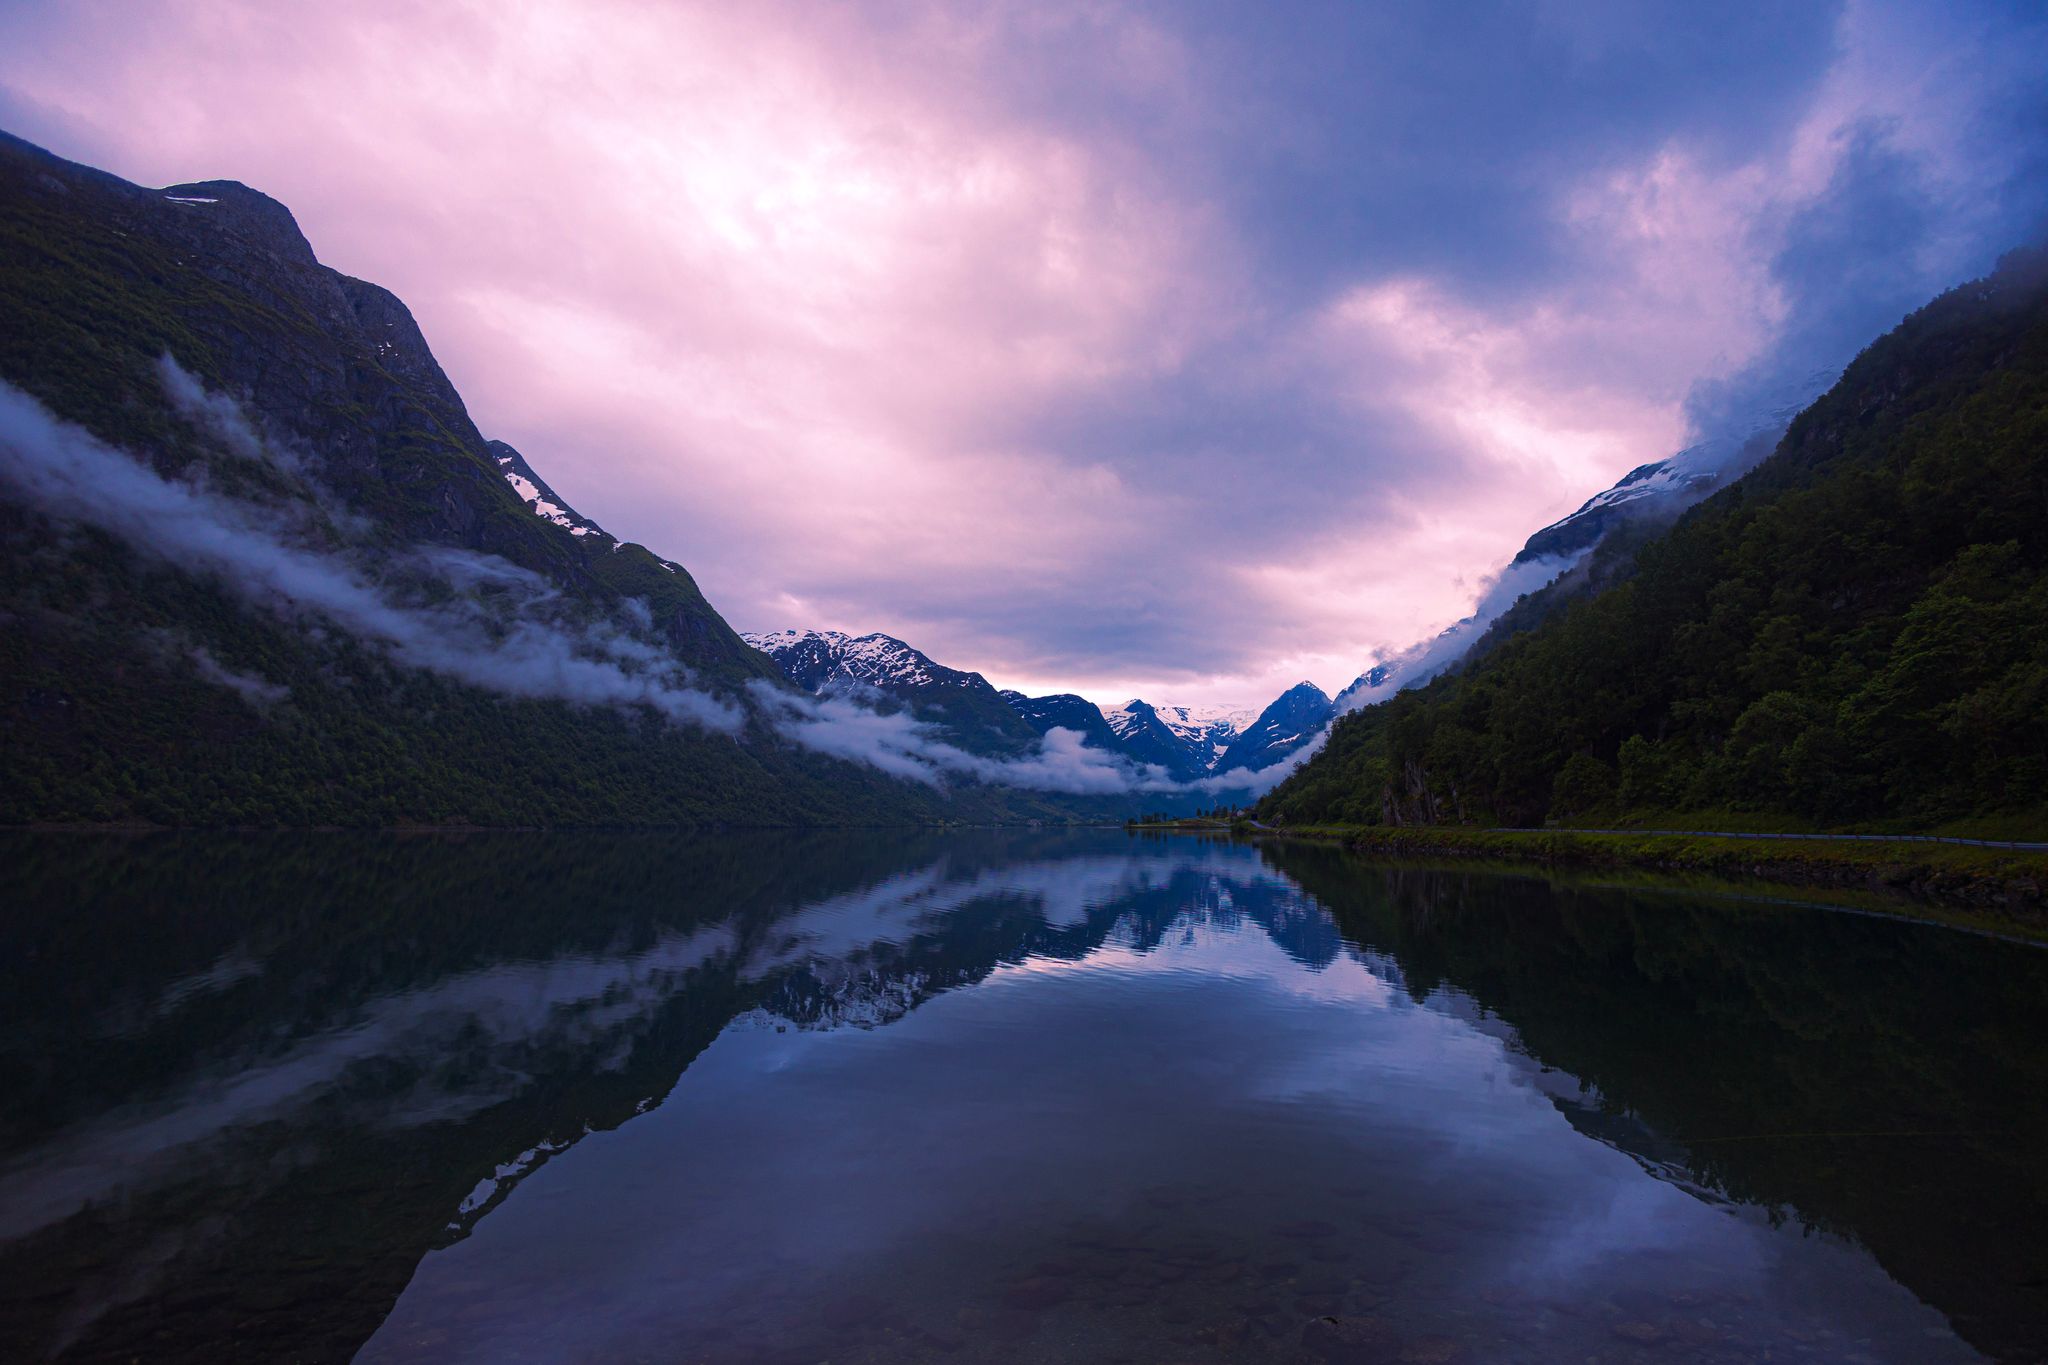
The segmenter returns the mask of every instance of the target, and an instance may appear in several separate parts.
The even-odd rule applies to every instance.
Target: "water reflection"
[[[2042,1348],[2044,1057],[2048,953],[1885,921],[1488,876],[1386,870],[1324,853],[1098,833],[1026,835],[17,840],[6,847],[24,911],[0,928],[9,976],[0,1058],[12,1103],[0,1121],[0,1338],[27,1358],[480,1360],[1635,1359],[2032,1359]]]

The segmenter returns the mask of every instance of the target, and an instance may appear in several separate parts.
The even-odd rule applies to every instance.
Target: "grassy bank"
[[[1911,842],[1841,842],[1822,840],[1762,840],[1681,835],[1516,832],[1460,827],[1314,825],[1267,831],[1245,824],[1238,828],[1252,834],[1333,842],[1360,852],[1412,859],[1481,859],[1505,864],[1579,868],[1624,868],[1875,893],[1899,913],[1931,913],[1928,917],[2048,938],[2048,853]]]

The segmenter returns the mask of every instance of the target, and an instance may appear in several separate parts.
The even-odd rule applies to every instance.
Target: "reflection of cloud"
[[[181,1080],[163,1098],[62,1133],[0,1168],[0,1241],[18,1239],[86,1207],[180,1177],[236,1131],[261,1122],[289,1122],[346,1088],[352,1069],[371,1061],[425,1078],[407,1094],[381,1097],[363,1119],[382,1127],[409,1127],[455,1119],[500,1102],[530,1082],[539,1056],[584,1067],[621,1062],[635,1031],[668,1000],[691,971],[740,950],[730,927],[665,936],[643,952],[622,956],[573,956],[484,968],[376,1000],[273,1057],[233,1059]],[[963,908],[999,898],[1032,902],[1051,928],[1075,929],[1092,914],[1190,873],[1230,876],[1240,884],[1290,885],[1243,849],[1147,844],[1128,854],[1078,856],[1017,863],[955,877],[943,860],[799,908],[734,965],[743,979],[759,982],[794,964],[832,973],[879,944],[905,942]],[[239,950],[165,988],[156,1022],[198,996],[262,973],[263,965]],[[472,1058],[457,1089],[442,1077],[439,1062],[456,1052]],[[125,1019],[123,1032],[152,1025]]]
[[[224,955],[205,970],[180,978],[163,991],[155,1011],[156,1018],[166,1017],[198,999],[223,991],[240,982],[260,975],[263,969],[262,964],[243,950],[237,949]]]
[[[1085,855],[1007,864],[965,876],[952,875],[945,860],[806,907],[788,926],[780,947],[772,955],[751,957],[742,970],[751,979],[760,979],[783,966],[799,962],[827,962],[849,958],[880,942],[901,942],[967,906],[1012,898],[1034,904],[1044,921],[1054,929],[1078,928],[1092,912],[1142,893],[1163,888],[1175,873],[1200,866],[1217,855],[1206,852],[1193,857],[1156,854]]]
[[[572,1305],[608,1294],[604,1321],[575,1320],[579,1348],[623,1357],[656,1335],[687,1352],[701,1327],[760,1317],[761,1349],[802,1343],[814,1307],[871,1295],[915,1321],[928,1306],[975,1302],[1064,1246],[1077,1228],[1114,1230],[1118,1245],[1209,1247],[1219,1259],[1296,1260],[1308,1246],[1285,1225],[1315,1219],[1350,1261],[1341,1274],[1398,1278],[1403,1302],[1469,1304],[1473,1332],[1574,1344],[1573,1359],[1611,1339],[1610,1296],[1677,1284],[1706,1296],[1798,1283],[1816,1318],[1834,1319],[1828,1288],[1871,1288],[1913,1330],[1935,1322],[1860,1252],[1812,1246],[1721,1215],[1575,1132],[1537,1088],[1511,1033],[1447,990],[1423,1006],[1353,957],[1309,973],[1246,922],[1195,908],[1219,889],[1195,865],[1258,878],[1255,854],[1179,847],[1152,860],[1190,889],[1184,928],[1145,952],[1114,937],[1076,959],[1041,957],[999,966],[982,989],[954,992],[944,1010],[854,1034],[783,1026],[765,1015],[728,1030],[691,1065],[676,1102],[621,1130],[551,1199],[519,1198],[458,1247],[425,1262],[363,1358],[377,1360],[462,1303],[478,1311],[450,1346],[458,1359],[496,1359],[518,1343],[553,1350]],[[929,904],[946,883],[927,870],[901,883],[906,900]],[[680,1264],[691,1274],[651,1281],[630,1268]],[[1037,871],[995,867],[989,877],[1029,885]],[[1112,855],[1075,883],[1105,882]],[[673,1179],[678,1152],[689,1153],[689,1180]],[[1397,1301],[1378,1311],[1398,1323],[1410,1310]]]
[[[66,1131],[0,1168],[0,1242],[20,1238],[91,1205],[138,1192],[181,1175],[188,1163],[221,1158],[220,1144],[230,1133],[256,1123],[302,1121],[312,1106],[345,1089],[352,1068],[372,1062],[428,1077],[396,1104],[384,1102],[371,1117],[380,1126],[407,1127],[454,1118],[500,1101],[530,1082],[534,1053],[563,1059],[589,1056],[606,1037],[629,1032],[667,1001],[682,976],[734,947],[729,930],[713,929],[669,937],[630,958],[574,957],[488,968],[366,1003],[361,1014],[295,1044],[275,1058],[233,1060],[183,1080],[161,1099]],[[446,1056],[483,1053],[457,1090],[436,1077]]]

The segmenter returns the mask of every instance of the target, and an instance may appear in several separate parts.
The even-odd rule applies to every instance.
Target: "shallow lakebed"
[[[1398,869],[1327,850],[1093,830],[949,833],[9,836],[0,1002],[0,1355],[23,1360],[701,1361],[1921,1361],[2041,1358],[2048,1332],[2048,951],[1931,925],[1678,892],[1573,886],[1491,872]]]

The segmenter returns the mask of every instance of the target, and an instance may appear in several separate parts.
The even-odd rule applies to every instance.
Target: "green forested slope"
[[[1923,825],[1999,816],[2021,824],[2048,808],[2048,250],[2014,252],[1991,277],[1944,294],[1865,350],[1831,391],[1795,420],[1774,456],[1653,539],[1602,546],[1594,580],[1619,581],[1591,598],[1528,600],[1519,616],[1540,626],[1493,642],[1464,670],[1340,720],[1323,752],[1261,803],[1267,820],[1379,823],[1492,822],[1515,825],[1705,811],[1750,813],[1791,823]]]

